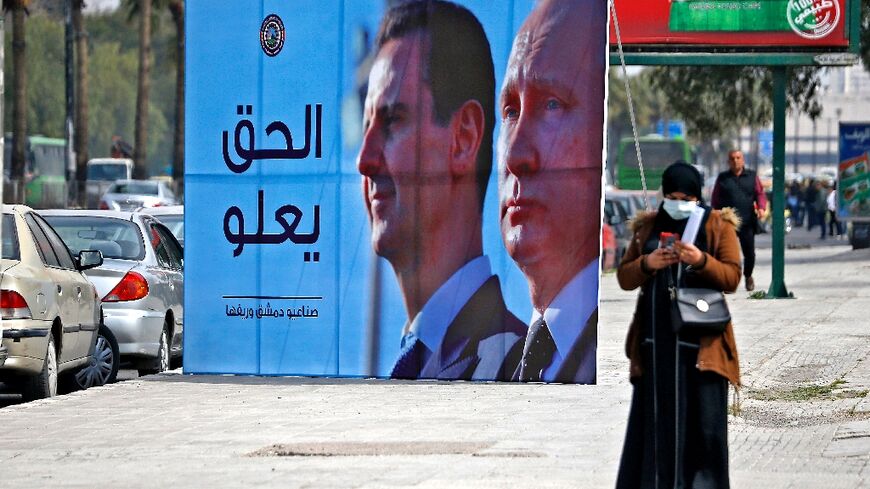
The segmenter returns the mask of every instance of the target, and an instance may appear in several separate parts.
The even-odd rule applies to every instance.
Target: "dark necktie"
[[[406,379],[417,379],[422,369],[422,362],[426,346],[414,335],[410,333],[402,339],[402,349],[398,359],[390,374],[391,378]]]
[[[550,364],[556,351],[556,345],[546,323],[542,317],[532,325],[529,330],[524,348],[520,371],[519,380],[522,382],[541,382],[543,379],[543,372]]]

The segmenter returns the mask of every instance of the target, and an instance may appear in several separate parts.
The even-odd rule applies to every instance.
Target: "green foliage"
[[[109,157],[112,135],[118,135],[133,144],[138,57],[138,38],[136,27],[128,22],[126,12],[119,10],[86,15],[85,22],[90,46],[89,69],[89,156],[94,157]],[[28,133],[63,138],[65,113],[64,44],[63,19],[34,8],[27,19],[28,113]],[[151,174],[162,174],[165,167],[171,163],[175,104],[175,29],[167,10],[158,13],[167,20],[153,27],[153,45],[152,94],[149,107],[148,166]],[[6,28],[6,40],[5,75],[7,80],[12,80],[11,29]],[[5,92],[4,119],[5,131],[11,130],[12,89]]]
[[[870,71],[870,0],[862,0],[861,6],[860,35],[860,55],[866,70]]]
[[[26,43],[27,55],[27,64],[28,132],[32,135],[42,135],[50,137],[63,137],[65,112],[64,71],[64,35],[63,26],[55,23],[44,16],[32,15],[27,18],[26,25],[27,39]],[[11,131],[12,125],[13,91],[10,84],[5,92],[4,111],[4,131]],[[12,49],[11,45],[12,33],[7,23],[5,46],[5,71],[7,83],[12,80]],[[38,56],[31,55],[39,52]]]
[[[762,67],[752,67],[693,66],[689,67],[658,67],[651,70],[650,77],[652,84],[664,93],[667,103],[680,118],[686,121],[689,132],[701,139],[709,139],[735,133],[742,127],[761,127],[771,123],[772,114],[772,70]],[[813,67],[789,68],[787,98],[790,110],[803,112],[815,119],[822,112],[816,96],[820,86],[821,68]]]

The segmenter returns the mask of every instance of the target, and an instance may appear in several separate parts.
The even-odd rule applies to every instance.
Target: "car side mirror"
[[[82,271],[97,267],[103,264],[103,257],[101,251],[97,250],[81,250],[77,258],[77,270]]]

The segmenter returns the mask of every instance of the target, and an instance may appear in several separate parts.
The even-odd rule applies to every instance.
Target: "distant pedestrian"
[[[842,223],[838,220],[837,213],[837,188],[836,183],[834,183],[831,190],[826,199],[826,209],[828,214],[829,224],[828,223],[829,229],[828,233],[832,238],[836,229],[838,239],[842,239],[843,233]]]
[[[827,227],[826,225],[827,209],[827,198],[830,192],[830,189],[827,183],[823,182],[817,182],[817,193],[814,205],[814,213],[815,211],[817,221],[820,225],[821,230],[820,239],[825,239]]]
[[[812,178],[809,181],[804,193],[804,202],[807,224],[807,231],[811,231],[814,226],[818,224],[818,217],[815,208],[816,202],[819,190],[818,182]]]
[[[733,150],[728,153],[728,161],[730,169],[719,174],[712,191],[711,204],[714,209],[733,208],[736,212],[741,221],[738,236],[744,260],[743,269],[746,291],[754,290],[754,280],[752,276],[755,263],[755,235],[760,229],[759,221],[767,205],[767,201],[760,181],[755,172],[746,168],[743,153],[738,150]]]
[[[791,215],[791,219],[794,226],[798,227],[802,226],[802,217],[800,212],[802,199],[802,190],[801,183],[796,179],[791,182],[788,189],[787,198],[788,205]]]
[[[665,169],[661,186],[665,199],[658,211],[639,214],[634,223],[634,235],[617,272],[618,284],[625,290],[642,288],[626,342],[633,392],[625,441],[616,485],[617,489],[690,487],[695,488],[724,489],[729,488],[727,420],[727,383],[739,384],[738,356],[731,323],[719,334],[703,334],[689,330],[674,332],[671,314],[670,284],[683,280],[685,287],[710,288],[721,291],[734,291],[740,283],[740,253],[736,234],[737,218],[733,209],[712,210],[700,202],[701,182],[699,173],[689,164],[678,162]],[[677,241],[671,248],[659,246],[661,232],[683,234],[691,213],[700,206],[705,211],[695,243]]]

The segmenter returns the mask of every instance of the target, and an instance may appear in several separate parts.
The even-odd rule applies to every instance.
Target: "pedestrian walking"
[[[819,187],[818,183],[815,179],[811,178],[808,183],[807,187],[804,194],[804,204],[807,222],[807,231],[812,231],[813,227],[818,223],[818,216],[815,210],[816,202],[819,191]]]
[[[701,175],[689,164],[678,162],[667,168],[663,175],[662,188],[665,199],[658,210],[642,214],[635,220],[633,238],[617,272],[618,283],[625,290],[641,289],[634,318],[629,328],[626,345],[633,391],[627,430],[616,485],[617,489],[686,487],[724,489],[729,488],[727,429],[727,385],[739,385],[738,356],[731,323],[721,333],[707,334],[684,328],[675,333],[671,308],[671,284],[714,289],[718,291],[734,291],[740,282],[740,255],[736,231],[739,221],[733,209],[712,210],[700,201]],[[703,209],[703,217],[694,244],[677,240],[672,248],[659,246],[661,233],[684,233],[690,215],[697,206]]]
[[[814,211],[816,214],[817,221],[820,225],[821,230],[820,239],[824,240],[826,237],[827,198],[830,192],[830,189],[827,183],[818,181],[817,186],[818,191],[814,205]]]
[[[752,276],[755,264],[755,235],[761,230],[759,221],[767,205],[767,201],[760,181],[755,172],[746,168],[743,153],[738,150],[733,150],[728,153],[729,170],[719,173],[712,192],[711,204],[714,209],[720,210],[726,207],[734,208],[741,222],[738,232],[738,236],[743,257],[743,272],[745,279],[745,287],[748,292],[754,290],[754,280]]]
[[[833,237],[835,229],[837,233],[838,239],[842,239],[843,233],[842,223],[838,220],[837,213],[837,188],[836,183],[834,183],[830,192],[826,198],[826,208],[828,216],[828,234]]]

